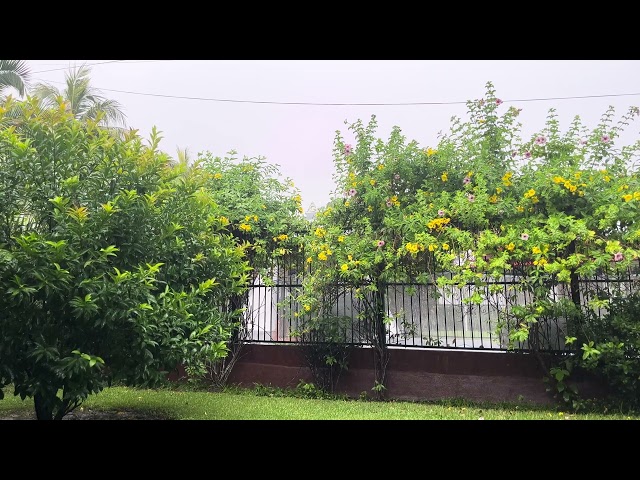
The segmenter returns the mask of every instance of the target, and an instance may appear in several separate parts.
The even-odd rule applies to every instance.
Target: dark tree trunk
[[[374,364],[376,395],[377,399],[382,400],[385,395],[386,370],[389,359],[389,352],[386,340],[386,333],[384,299],[384,282],[378,281],[376,285],[377,290],[374,294],[373,327],[374,329],[373,336]]]
[[[41,394],[34,394],[34,404],[36,415],[37,420],[54,420],[53,407],[54,403]]]

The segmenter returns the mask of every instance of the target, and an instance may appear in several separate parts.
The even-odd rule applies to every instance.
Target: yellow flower
[[[348,260],[351,261],[353,260],[353,257],[350,253],[348,256]]]
[[[608,175],[605,175],[603,178],[603,179],[605,182],[609,182],[611,179],[612,178]]]
[[[497,195],[496,194],[489,196],[489,202],[492,203],[496,203],[498,199]]]
[[[213,176],[214,179],[220,179],[222,178],[222,174],[220,173],[215,173]]]
[[[304,310],[306,311],[310,311],[311,309],[310,305],[304,305]]]
[[[539,200],[537,196],[535,196],[531,198],[532,202],[533,204],[534,202],[534,204],[539,202]]]
[[[574,172],[574,176],[576,179],[580,179],[581,177],[582,172],[576,172],[575,174]]]
[[[524,193],[524,198],[529,198],[533,197],[536,193],[537,192],[533,189],[531,189]]]
[[[557,184],[566,182],[565,181],[565,179],[563,177],[559,176],[554,176],[553,178],[553,182]]]
[[[302,199],[300,194],[296,194],[298,195],[295,195],[292,199],[297,203],[301,203]]]
[[[446,243],[445,242],[442,246],[443,251],[444,250],[448,250],[450,248],[448,244]]]
[[[239,228],[240,230],[248,232],[251,231],[251,226],[247,224],[243,223],[239,225]]]
[[[326,253],[328,256],[332,255],[332,251],[330,249],[326,249]]]
[[[577,190],[577,186],[575,185],[570,185],[572,186],[568,189],[573,193]]]
[[[341,267],[342,272],[343,271],[347,271],[348,270],[348,266],[347,264],[343,264]]]
[[[261,207],[263,210],[267,208],[266,205],[263,204]]]
[[[502,178],[503,185],[506,186],[511,186],[512,184],[512,182],[510,180],[513,175],[513,173],[511,172],[506,172]]]
[[[385,168],[384,164],[381,164],[377,166],[378,170],[383,170]]]
[[[541,249],[538,247],[536,246],[532,248],[532,253],[535,254],[539,254],[541,253]]]
[[[426,152],[428,156],[431,156],[437,153],[437,150],[430,148],[428,148]]]
[[[431,244],[428,246],[428,250],[432,252],[434,251],[438,248],[437,244]]]
[[[541,259],[534,261],[533,264],[539,266],[543,266],[548,263],[546,259],[542,258]]]
[[[224,226],[229,224],[229,221],[227,217],[223,216],[221,216],[219,220],[220,220],[220,223]]]
[[[370,179],[370,183],[373,187],[376,183],[376,180],[372,179],[371,181]]]
[[[312,263],[313,260],[312,257],[308,257],[306,260],[307,263]]]
[[[368,206],[367,209],[370,213],[371,212],[373,211],[373,207],[372,206]]]
[[[633,196],[635,200],[640,200],[640,192],[636,191],[637,192],[634,192]]]
[[[520,212],[524,212],[524,207],[523,207],[519,205],[516,208],[517,211]]]
[[[427,223],[427,227],[432,230],[441,231],[443,230],[445,226],[449,223],[451,219],[449,218],[434,218],[436,219],[431,220]]]
[[[314,235],[320,238],[322,238],[325,236],[326,232],[325,228],[319,227],[314,231]]]
[[[627,194],[622,197],[623,198],[625,202],[627,202],[633,199],[633,195],[629,194]]]
[[[441,176],[441,178],[443,182],[447,182],[448,181],[448,177],[447,172],[444,172]]]
[[[510,242],[507,246],[506,244],[506,249],[510,251],[513,251],[515,247],[515,244],[512,242]]]
[[[415,254],[418,252],[419,248],[417,243],[412,243],[410,242],[405,245],[405,249],[409,252]]]
[[[346,208],[347,207],[350,205],[350,201],[348,199],[347,202],[346,200],[344,204]]]
[[[318,254],[318,259],[322,261],[326,261],[328,257],[324,251],[323,251]]]
[[[343,235],[339,235],[341,236],[338,236],[337,241],[339,242],[343,242],[345,237]]]
[[[497,187],[496,189],[496,193],[499,194],[503,192],[503,189],[501,187]]]
[[[288,235],[286,234],[281,234],[276,237],[278,239],[276,240],[284,241],[288,239]]]

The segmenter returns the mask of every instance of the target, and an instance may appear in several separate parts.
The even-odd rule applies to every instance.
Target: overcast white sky
[[[305,209],[313,202],[318,207],[327,203],[334,188],[332,148],[336,130],[341,130],[347,139],[351,139],[344,121],[367,120],[375,113],[379,124],[378,136],[386,139],[393,125],[400,126],[408,140],[415,140],[425,147],[437,145],[437,132],[450,130],[450,117],[466,115],[465,101],[482,97],[488,80],[493,83],[505,109],[512,105],[523,109],[520,118],[525,136],[542,128],[549,109],[556,108],[564,132],[575,115],[579,115],[589,127],[593,127],[611,104],[620,116],[631,106],[640,105],[640,60],[468,60],[189,60],[127,60],[93,65],[91,72],[92,85],[123,105],[129,125],[147,137],[154,124],[163,134],[162,149],[174,156],[178,147],[188,149],[192,156],[204,150],[221,157],[233,149],[241,156],[264,156],[269,163],[278,164],[284,177],[290,177],[301,190]],[[109,89],[149,94],[269,102],[354,103],[460,102],[446,105],[388,106],[323,106],[238,103],[157,97],[109,91]],[[27,60],[35,81],[62,82],[67,66],[104,62],[108,60]],[[516,101],[512,100],[623,94],[637,95],[597,98],[536,101]],[[629,144],[639,138],[640,123],[633,123],[622,141]]]

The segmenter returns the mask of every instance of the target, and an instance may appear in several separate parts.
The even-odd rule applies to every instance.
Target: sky
[[[505,111],[511,106],[523,109],[519,117],[524,138],[541,130],[550,109],[556,109],[562,132],[566,130],[576,114],[592,129],[610,105],[616,108],[616,120],[632,106],[640,106],[640,60],[118,60],[26,60],[32,72],[32,82],[48,82],[59,88],[70,66],[91,65],[91,85],[123,106],[128,126],[137,129],[145,139],[155,125],[162,134],[160,149],[175,157],[177,149],[187,148],[192,158],[205,151],[221,157],[234,149],[240,157],[264,157],[267,162],[278,165],[283,178],[290,178],[300,190],[304,207],[326,205],[334,190],[333,141],[338,130],[348,142],[354,140],[346,125],[361,119],[365,124],[374,114],[378,123],[377,137],[386,139],[394,126],[400,127],[408,141],[415,140],[424,148],[437,146],[438,132],[449,132],[452,116],[466,118],[466,101],[483,97],[487,82],[492,83]],[[629,126],[617,146],[635,142],[640,136],[640,121]],[[379,104],[424,103],[420,105],[296,105],[287,103],[374,103]]]

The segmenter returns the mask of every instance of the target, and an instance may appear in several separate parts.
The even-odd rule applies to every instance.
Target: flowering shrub
[[[224,230],[244,252],[251,268],[250,284],[260,275],[263,283],[269,283],[273,275],[274,258],[300,256],[300,241],[310,225],[303,215],[301,195],[291,180],[282,178],[277,165],[269,164],[262,158],[249,158],[237,159],[233,151],[229,157],[219,158],[207,152],[200,155],[197,162],[208,173],[207,188],[221,213],[219,220]],[[238,357],[244,338],[249,332],[247,325],[252,321],[251,312],[245,311],[248,304],[248,291],[228,297],[230,309],[238,312],[236,326],[228,343],[229,355],[216,360],[210,367],[209,380],[219,386],[224,385]]]
[[[518,108],[508,108],[497,98],[492,84],[488,82],[484,99],[468,102],[468,120],[453,119],[449,134],[441,136],[437,148],[420,148],[416,142],[408,142],[396,126],[386,142],[375,138],[376,117],[364,126],[360,120],[349,126],[356,136],[356,146],[346,145],[339,131],[336,135],[334,151],[337,191],[334,199],[316,218],[313,235],[307,237],[308,262],[314,264],[314,273],[306,283],[301,299],[309,308],[309,322],[326,314],[321,297],[337,285],[355,289],[358,304],[356,308],[363,335],[376,351],[376,390],[384,390],[384,368],[388,359],[385,342],[386,322],[383,293],[385,282],[407,280],[434,281],[441,287],[470,284],[476,287],[467,301],[480,304],[491,299],[487,281],[501,279],[507,270],[513,272],[516,282],[505,295],[512,303],[519,293],[526,293],[532,301],[502,311],[501,332],[508,332],[510,345],[523,344],[536,351],[549,342],[543,323],[561,317],[565,336],[573,333],[584,300],[578,288],[578,278],[623,271],[638,257],[640,184],[636,166],[640,142],[617,149],[615,141],[626,126],[640,113],[634,107],[615,124],[613,107],[606,111],[598,125],[590,131],[576,116],[566,133],[562,133],[554,110],[550,110],[544,126],[529,139],[521,139]],[[592,308],[607,301],[600,291],[588,299]],[[570,298],[557,298],[554,288],[565,283]]]

